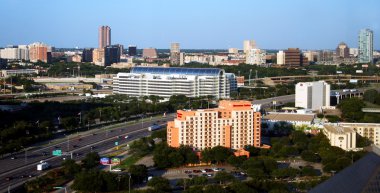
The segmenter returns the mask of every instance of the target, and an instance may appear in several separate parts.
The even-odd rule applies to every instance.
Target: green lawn
[[[121,164],[118,166],[121,168],[126,169],[130,167],[131,165],[135,164],[138,160],[142,158],[142,156],[137,155],[133,154],[131,155],[122,161],[121,160]]]

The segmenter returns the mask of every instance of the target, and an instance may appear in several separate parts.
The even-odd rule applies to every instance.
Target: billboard
[[[114,165],[119,165],[121,161],[120,162],[120,158],[115,158],[117,157],[111,159],[111,164]]]
[[[110,159],[106,157],[104,157],[100,159],[100,163],[103,165],[109,165],[110,163]]]

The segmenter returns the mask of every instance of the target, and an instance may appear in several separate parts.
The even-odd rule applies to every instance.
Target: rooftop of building
[[[357,161],[352,165],[346,168],[327,180],[313,188],[309,193],[315,193],[338,192],[344,193],[365,192],[379,192],[378,178],[380,177],[380,156],[372,152],[365,154],[365,156]],[[369,190],[376,190],[374,191],[367,191]]]
[[[269,120],[284,121],[297,121],[306,122],[310,122],[314,120],[315,116],[314,114],[304,114],[288,113],[274,112],[263,116],[263,119]]]
[[[380,124],[378,123],[352,123],[341,122],[338,124],[342,126],[346,126],[361,127],[380,127]]]
[[[133,73],[142,73],[161,74],[172,74],[191,75],[199,75],[214,76],[218,76],[220,73],[225,71],[223,69],[215,68],[189,68],[169,67],[133,67],[130,72]]]
[[[324,125],[324,127],[328,132],[336,134],[343,134],[356,132],[352,129],[347,127],[344,127],[336,125]]]

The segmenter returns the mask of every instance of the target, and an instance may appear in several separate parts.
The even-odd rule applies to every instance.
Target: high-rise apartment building
[[[256,42],[253,40],[245,40],[243,43],[243,49],[244,53],[247,53],[249,50],[257,48],[256,47]]]
[[[113,92],[116,94],[124,94],[135,97],[155,95],[168,99],[173,95],[184,95],[188,97],[196,97],[212,95],[216,98],[230,98],[230,92],[236,88],[236,84],[232,80],[233,76],[221,69],[217,68],[184,68],[162,67],[133,67],[129,73],[119,73],[114,77],[113,84]]]
[[[111,28],[108,26],[100,26],[99,29],[99,35],[98,39],[99,43],[99,48],[103,48],[107,46],[110,46],[111,44]]]
[[[82,54],[82,62],[93,62],[93,50],[95,49],[89,48],[85,48],[87,49],[83,49]]]
[[[251,101],[233,101],[223,100],[219,102],[219,107],[214,109],[192,110],[177,110],[177,118],[173,121],[167,123],[167,142],[170,147],[178,147],[181,145],[188,145],[200,150],[217,146],[222,146],[233,149],[241,149],[248,145],[260,147],[261,143],[261,116],[260,112],[255,112],[251,107]]]
[[[295,95],[295,106],[297,107],[301,107],[306,109],[317,110],[324,106],[330,106],[330,85],[327,83],[323,81],[318,81],[314,82],[300,82],[296,84]]]
[[[362,63],[372,63],[373,61],[373,31],[369,29],[361,29],[359,33],[359,62]]]
[[[176,65],[180,64],[180,44],[178,43],[173,43],[171,44],[170,53],[170,58],[171,64]]]
[[[350,55],[349,51],[350,53],[350,48],[343,42],[341,42],[336,49],[336,56],[339,58],[349,58]]]
[[[133,45],[129,45],[128,48],[128,55],[131,56],[136,56],[137,54],[137,46]]]
[[[250,49],[246,54],[246,64],[254,64],[258,65],[265,64],[266,62],[266,52],[265,50],[257,49]]]
[[[30,44],[29,47],[29,58],[31,62],[36,62],[40,61],[45,62],[45,63],[50,62],[51,56],[51,48],[45,44],[37,42],[36,43]]]

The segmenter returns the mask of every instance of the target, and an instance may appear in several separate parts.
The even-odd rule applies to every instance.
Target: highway
[[[37,171],[37,165],[39,161],[44,160],[50,164],[53,169],[60,166],[64,158],[69,158],[70,155],[55,157],[52,156],[52,151],[56,149],[60,149],[64,152],[68,152],[73,154],[73,160],[81,160],[88,153],[92,151],[101,152],[115,147],[116,140],[121,145],[136,139],[149,135],[151,133],[146,129],[154,123],[164,124],[168,121],[173,120],[174,113],[162,118],[141,122],[140,121],[128,126],[121,126],[109,130],[101,129],[96,129],[91,133],[84,135],[79,134],[72,138],[66,137],[65,141],[53,145],[49,145],[25,152],[19,153],[0,159],[0,171],[0,192],[7,192],[9,187],[14,187],[46,172],[47,171]],[[11,159],[12,157],[16,157],[16,159]],[[25,155],[27,155],[27,159],[25,159]],[[124,137],[128,135],[127,139]]]
[[[253,104],[261,104],[262,106],[262,108],[267,108],[272,106],[273,105],[273,101],[277,101],[276,102],[277,105],[284,104],[290,102],[294,102],[295,100],[295,94],[291,94],[293,95],[287,95],[275,97],[264,99],[259,100],[255,100],[254,99]]]

